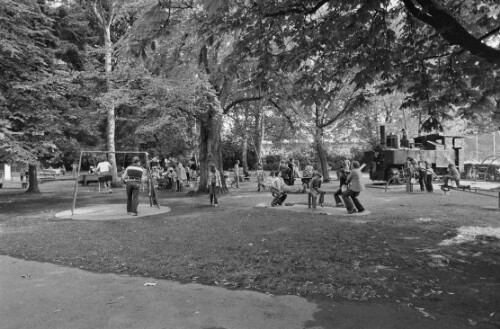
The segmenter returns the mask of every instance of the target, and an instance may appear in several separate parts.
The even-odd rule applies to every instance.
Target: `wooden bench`
[[[90,184],[88,183],[98,183],[99,181],[98,176],[95,174],[81,174],[78,181],[82,186],[86,186]]]

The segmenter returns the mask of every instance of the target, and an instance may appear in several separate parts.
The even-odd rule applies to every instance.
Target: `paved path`
[[[419,328],[460,329],[469,327],[462,319],[440,317],[437,313],[434,320],[424,317],[414,309],[404,307],[396,309],[388,305],[365,303],[344,303],[328,302],[317,304],[297,296],[275,296],[249,291],[233,291],[222,288],[205,286],[197,284],[182,284],[169,281],[109,274],[96,274],[76,269],[0,256],[0,328],[5,329],[69,329],[127,329],[261,329],[330,328],[343,329],[352,328],[389,329],[394,328],[415,329]]]

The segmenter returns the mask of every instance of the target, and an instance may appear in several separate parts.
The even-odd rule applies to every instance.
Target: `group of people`
[[[313,201],[313,209],[319,197],[319,206],[324,206],[324,195],[328,192],[321,187],[323,181],[321,173],[313,170],[311,164],[307,163],[302,174],[298,174],[298,165],[291,158],[289,162],[281,161],[278,170],[272,171],[266,179],[261,163],[256,170],[257,185],[257,192],[269,188],[274,197],[271,206],[282,205],[289,193],[309,193]],[[365,212],[365,210],[358,197],[365,189],[362,173],[362,167],[358,161],[345,160],[340,163],[340,168],[337,173],[339,181],[339,188],[334,194],[335,206],[340,207],[345,207],[349,214]],[[421,155],[418,162],[409,156],[405,165],[405,177],[407,177],[407,190],[412,192],[414,183],[410,180],[418,175],[421,191],[433,192],[432,181],[434,173],[430,163]],[[140,165],[139,157],[134,157],[132,164],[125,171],[122,177],[127,184],[127,212],[133,215],[137,215],[139,184],[144,170]],[[218,194],[221,193],[223,176],[214,164],[210,164],[207,179],[207,188],[209,192],[210,205],[218,206]],[[444,176],[444,186],[448,185],[449,181],[455,181],[458,188],[460,176],[458,170],[451,163],[448,167],[448,175]],[[235,184],[239,188],[239,160],[234,167],[235,176],[231,186]],[[168,175],[178,175],[172,166],[166,170]],[[302,178],[300,185],[294,185],[296,176]],[[175,167],[181,170],[181,178],[184,177],[182,173],[182,162]],[[102,170],[107,169],[104,164]]]
[[[266,184],[262,184],[262,178],[257,180],[260,191],[260,184],[269,186],[274,196],[271,206],[275,206],[282,205],[289,193],[309,193],[313,209],[315,208],[318,201],[320,206],[324,206],[324,196],[326,192],[321,186],[323,181],[321,173],[317,171],[313,171],[312,167],[309,163],[304,170],[302,177],[302,186],[296,186],[291,184],[290,180],[284,180],[290,172],[285,167],[280,165],[280,170],[271,173]],[[357,197],[365,188],[362,176],[360,163],[357,161],[353,161],[351,166],[350,160],[347,160],[343,162],[339,171],[339,177],[340,185],[338,190],[334,194],[335,203],[337,207],[345,207],[349,214],[365,212],[365,209]],[[258,169],[257,175],[260,174]]]
[[[180,192],[182,191],[186,181],[197,179],[197,166],[195,162],[191,162],[185,167],[181,161],[179,161],[164,159],[159,162],[158,157],[153,157],[150,163],[150,167],[153,179],[155,179],[157,184],[160,180],[166,181],[165,185],[168,189]]]
[[[433,193],[433,181],[435,174],[430,163],[426,160],[424,156],[420,154],[418,162],[411,157],[408,157],[404,165],[404,173],[406,185],[406,192],[413,192],[413,187],[414,181],[418,177],[419,186],[421,191],[426,191],[429,193]],[[444,185],[447,186],[449,181],[455,181],[458,188],[460,185],[460,175],[458,170],[455,165],[450,163],[448,166],[448,174],[444,176],[443,175]]]
[[[257,192],[269,188],[274,197],[271,206],[277,206],[283,204],[289,193],[309,193],[313,201],[313,209],[319,196],[319,206],[324,206],[324,195],[328,192],[321,187],[323,181],[321,173],[313,170],[312,164],[307,163],[301,175],[298,171],[298,164],[291,158],[288,162],[281,160],[278,171],[272,171],[270,175],[266,178],[261,164],[259,164],[256,172],[257,184]],[[335,206],[340,207],[345,207],[349,214],[365,212],[365,210],[358,197],[365,189],[361,171],[362,167],[358,161],[345,160],[340,163],[340,168],[337,173],[339,181],[339,188],[334,194]],[[421,155],[418,162],[409,156],[404,167],[407,186],[407,191],[413,191],[413,179],[418,175],[421,191],[433,192],[432,182],[434,173],[431,164]],[[134,157],[130,166],[126,168],[122,176],[123,181],[126,182],[127,198],[127,213],[137,216],[138,199],[140,184],[145,169],[140,166],[140,161],[138,157]],[[223,176],[214,164],[210,164],[207,179],[207,188],[209,192],[210,205],[218,206],[218,200],[217,195],[221,192]],[[177,190],[182,190],[182,181],[188,178],[183,166],[180,162],[175,167],[169,166],[165,171],[165,175],[178,182]],[[444,186],[448,186],[449,181],[455,181],[457,186],[460,187],[460,176],[456,166],[451,163],[448,167],[448,175],[444,175]],[[110,177],[111,165],[107,160],[102,159],[96,169],[104,177]],[[237,159],[234,169],[234,179],[231,185],[235,184],[239,187],[240,163]],[[151,169],[163,172],[153,160],[150,164]],[[302,178],[300,185],[295,185],[295,180],[298,177]]]
[[[404,166],[406,181],[406,190],[409,192],[413,192],[413,181],[418,172],[418,179],[421,191],[426,191],[429,193],[433,193],[433,186],[432,182],[434,178],[434,172],[431,164],[425,159],[423,155],[420,155],[418,162],[409,156],[406,161]]]

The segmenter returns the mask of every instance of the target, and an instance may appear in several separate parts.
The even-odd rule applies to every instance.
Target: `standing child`
[[[312,209],[316,209],[317,199],[319,194],[319,203],[323,208],[324,202],[324,192],[321,188],[322,181],[322,177],[321,173],[317,172],[316,172],[310,182],[310,196],[309,196],[311,199]]]
[[[334,193],[334,197],[335,201],[337,207],[344,207],[344,205],[341,200],[342,193],[347,190],[347,177],[350,172],[343,167],[345,166],[342,166],[338,172],[338,174],[340,185],[338,190]]]
[[[265,181],[264,172],[262,168],[262,163],[261,165],[259,162],[258,167],[256,174],[257,178],[258,190],[259,192],[261,187],[262,187],[264,191],[266,186],[264,182]]]
[[[213,205],[212,204],[216,207],[218,206],[218,202],[217,195],[222,185],[220,172],[215,168],[215,165],[210,165],[210,169],[208,175],[208,186],[210,198],[210,205]]]
[[[417,166],[417,162],[412,158],[411,157],[407,157],[407,161],[405,163],[404,167],[404,171],[406,183],[406,191],[409,192],[413,192],[413,183],[412,181],[414,177],[415,173],[415,167]]]
[[[233,187],[233,184],[236,184],[236,188],[239,188],[239,169],[240,171],[239,164],[239,160],[236,160],[236,162],[234,168],[234,179],[232,183],[231,181],[231,187]]]

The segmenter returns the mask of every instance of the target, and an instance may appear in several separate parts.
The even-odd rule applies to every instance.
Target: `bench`
[[[52,171],[38,171],[37,174],[37,178],[42,179],[55,179],[55,173]]]
[[[99,181],[99,179],[97,175],[95,174],[81,174],[78,181],[82,186],[86,186],[90,184],[88,183],[98,183]]]

